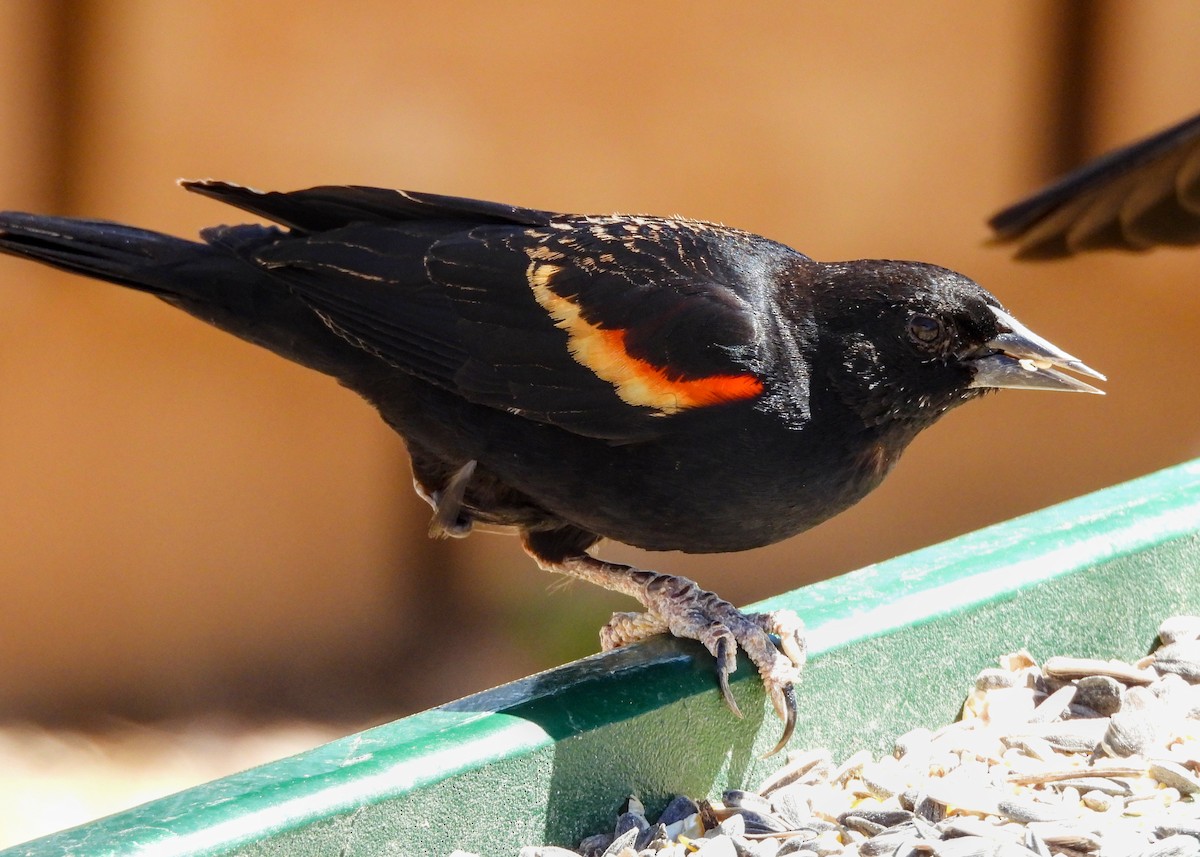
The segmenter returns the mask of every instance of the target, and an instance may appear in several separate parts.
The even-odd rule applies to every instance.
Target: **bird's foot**
[[[805,660],[804,625],[795,613],[789,610],[747,614],[687,578],[662,574],[599,560],[588,555],[573,555],[554,562],[529,551],[544,569],[568,574],[637,598],[646,608],[645,612],[616,613],[601,630],[601,644],[606,651],[664,633],[701,642],[716,659],[717,675],[723,699],[737,717],[743,716],[730,691],[728,675],[736,670],[736,658],[739,645],[759,671],[766,691],[785,726],[783,734],[772,754],[784,747],[794,731],[797,714],[795,685]],[[779,637],[778,645],[771,635]]]
[[[717,675],[723,699],[732,712],[740,718],[742,714],[730,690],[728,675],[736,670],[736,655],[739,645],[759,671],[766,691],[785,726],[784,733],[772,754],[786,745],[794,730],[797,711],[795,685],[806,658],[803,623],[793,611],[783,610],[764,613],[745,613],[686,578],[655,574],[662,597],[651,599],[646,612],[616,612],[600,632],[602,647],[609,650],[664,633],[701,642],[715,658]],[[779,637],[777,645],[770,635]]]

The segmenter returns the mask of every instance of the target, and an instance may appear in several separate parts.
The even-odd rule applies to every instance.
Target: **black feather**
[[[1159,245],[1190,245],[1200,242],[1200,114],[1160,132],[1095,159],[1025,199],[998,212],[988,221],[998,241],[1018,243],[1018,258],[1034,260],[1063,258],[1080,252],[1109,249],[1140,251]]]

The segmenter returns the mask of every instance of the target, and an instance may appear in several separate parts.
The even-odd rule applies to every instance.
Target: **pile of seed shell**
[[[528,846],[519,857],[856,857],[1193,857],[1200,854],[1200,617],[1174,617],[1160,626],[1161,648],[1135,664],[1054,656],[1039,666],[1025,651],[1009,655],[980,674],[964,705],[961,720],[936,731],[916,728],[896,740],[893,755],[876,759],[866,750],[836,765],[824,749],[789,754],[787,764],[752,792],[726,791],[719,802],[676,797],[652,824],[638,800],[631,798],[612,832],[587,837],[575,851],[549,846]]]

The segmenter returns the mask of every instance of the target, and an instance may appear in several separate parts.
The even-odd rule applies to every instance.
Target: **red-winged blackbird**
[[[791,612],[747,615],[688,580],[601,561],[587,552],[603,537],[654,550],[721,553],[771,544],[813,526],[851,505],[877,486],[913,437],[951,408],[996,387],[1100,392],[1055,367],[1103,377],[1017,323],[994,297],[966,277],[928,264],[892,261],[821,263],[763,237],[704,222],[643,216],[566,215],[460,198],[360,187],[321,187],[289,193],[265,193],[205,180],[183,186],[287,226],[219,226],[202,231],[203,244],[112,223],[9,213],[0,215],[0,250],[147,292],[225,330],[334,377],[369,400],[408,444],[417,489],[434,508],[433,532],[461,537],[477,523],[514,528],[538,565],[632,595],[647,612],[616,614],[600,635],[606,649],[665,632],[701,641],[715,657],[724,697],[737,713],[727,684],[739,644],[757,666],[789,736],[795,719],[794,679],[803,660],[802,624]]]
[[[1151,136],[1097,158],[1027,198],[999,212],[989,220],[998,241],[1018,243],[1018,258],[1036,260],[1061,258],[1083,252],[1107,249],[1146,250],[1158,245],[1188,245],[1200,243],[1200,114]]]

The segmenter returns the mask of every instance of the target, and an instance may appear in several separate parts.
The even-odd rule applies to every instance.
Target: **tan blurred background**
[[[680,213],[757,231],[820,258],[921,258],[963,271],[992,289],[1031,327],[1110,375],[1107,398],[1007,392],[957,412],[918,440],[885,486],[853,510],[785,544],[738,556],[646,555],[610,544],[603,555],[690,575],[743,604],[1200,455],[1200,374],[1191,364],[1200,323],[1200,253],[1168,250],[1031,267],[985,245],[984,217],[1076,161],[1194,113],[1200,76],[1200,5],[1193,2],[950,2],[577,3],[205,2],[0,0],[0,207],[109,218],[186,235],[243,215],[177,189],[176,177],[218,177],[273,190],[345,182],[418,189],[570,211]],[[412,493],[403,447],[369,407],[331,381],[213,330],[151,298],[0,257],[0,719],[17,732],[0,750],[37,748],[37,759],[1,762],[0,845],[345,732],[421,709],[596,650],[596,628],[627,601],[581,586],[555,590],[512,540],[486,535],[448,544],[425,539],[428,511]],[[170,751],[133,766],[136,789],[124,789],[103,765],[125,757],[73,737],[102,734],[119,743],[131,731]],[[171,741],[214,723],[225,753],[201,742],[206,765]],[[277,743],[242,742],[243,727],[307,722]],[[101,798],[72,792],[85,769]]]

